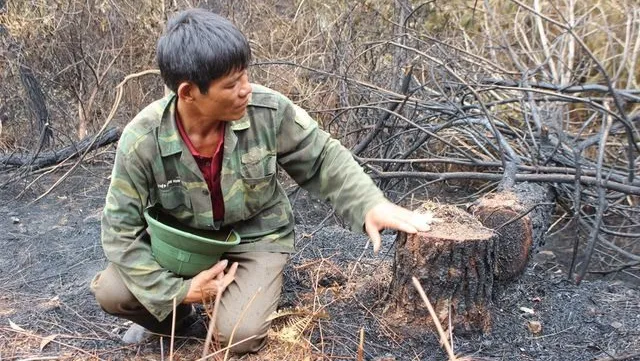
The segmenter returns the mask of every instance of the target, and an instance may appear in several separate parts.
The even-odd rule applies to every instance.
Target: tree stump
[[[494,234],[465,211],[453,206],[428,204],[424,205],[445,221],[433,225],[431,231],[412,235],[399,232],[396,243],[393,277],[390,293],[391,299],[385,312],[385,316],[391,325],[402,329],[403,333],[413,333],[433,324],[427,309],[411,281],[412,275],[418,278],[433,306],[442,325],[447,329],[450,319],[454,329],[458,333],[488,331],[491,323],[491,314],[490,309],[494,279]]]
[[[523,273],[532,253],[538,248],[544,244],[544,236],[548,228],[554,206],[553,202],[555,197],[551,187],[539,184],[529,183],[519,183],[510,191],[505,191],[489,194],[477,201],[470,209],[474,216],[486,227],[494,230],[497,235],[496,246],[496,264],[495,273],[496,281],[503,283],[514,279]]]

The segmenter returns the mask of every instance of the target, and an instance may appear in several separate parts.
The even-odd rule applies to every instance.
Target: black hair
[[[190,9],[175,14],[168,20],[165,31],[158,40],[156,58],[163,79],[168,88],[175,92],[181,82],[188,81],[197,85],[202,93],[206,94],[211,82],[237,70],[247,69],[251,56],[251,51],[248,41],[239,29],[228,20],[212,12],[202,9]]]

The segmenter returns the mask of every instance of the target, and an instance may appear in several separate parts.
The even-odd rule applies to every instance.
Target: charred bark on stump
[[[435,224],[430,232],[411,235],[400,232],[396,241],[396,251],[394,263],[394,273],[390,292],[392,301],[386,315],[392,325],[402,329],[406,333],[417,332],[426,325],[433,325],[432,320],[419,295],[410,280],[414,276],[418,278],[435,309],[439,319],[446,329],[450,317],[454,330],[459,333],[483,331],[488,332],[491,322],[490,306],[493,288],[494,250],[494,234],[464,211],[451,206],[440,206],[434,212],[445,221],[440,224]]]
[[[523,273],[533,252],[544,244],[544,235],[548,229],[554,206],[554,194],[551,187],[543,184],[525,183],[519,183],[510,191],[504,191],[487,195],[476,202],[470,210],[479,221],[486,227],[494,230],[497,235],[496,244],[496,264],[495,273],[496,281],[505,282],[514,279]]]

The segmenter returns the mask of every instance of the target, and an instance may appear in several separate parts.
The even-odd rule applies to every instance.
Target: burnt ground
[[[0,360],[168,360],[169,341],[154,338],[144,345],[126,346],[119,342],[119,336],[127,327],[126,323],[102,312],[89,292],[88,285],[94,274],[106,266],[99,239],[100,229],[99,218],[108,182],[109,164],[85,166],[42,200],[32,203],[60,175],[43,177],[25,191],[26,181],[14,183],[0,190]],[[249,360],[328,360],[357,359],[358,334],[364,328],[364,359],[409,360],[445,360],[446,356],[440,347],[436,334],[420,329],[411,338],[396,333],[381,316],[391,272],[393,234],[384,236],[384,249],[378,257],[362,250],[367,238],[345,231],[333,217],[328,207],[301,192],[292,194],[297,221],[297,251],[287,269],[281,307],[298,307],[294,314],[280,319],[272,331],[270,345],[260,354],[242,358]],[[488,335],[465,336],[454,333],[453,342],[456,353],[474,359],[508,360],[640,360],[640,282],[633,276],[621,281],[611,277],[585,280],[578,286],[566,279],[567,254],[561,246],[566,242],[556,240],[535,258],[524,276],[506,287],[496,296],[492,330]],[[196,328],[192,337],[175,339],[176,360],[193,360],[201,353],[204,334]],[[530,321],[539,321],[543,330],[535,335],[528,327]],[[9,174],[0,174],[0,185],[8,179]]]

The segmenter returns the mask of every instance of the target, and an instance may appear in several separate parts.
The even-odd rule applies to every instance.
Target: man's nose
[[[248,96],[252,91],[251,85],[248,79],[248,77],[244,77],[243,85],[239,93],[240,97],[242,97],[243,98]]]

